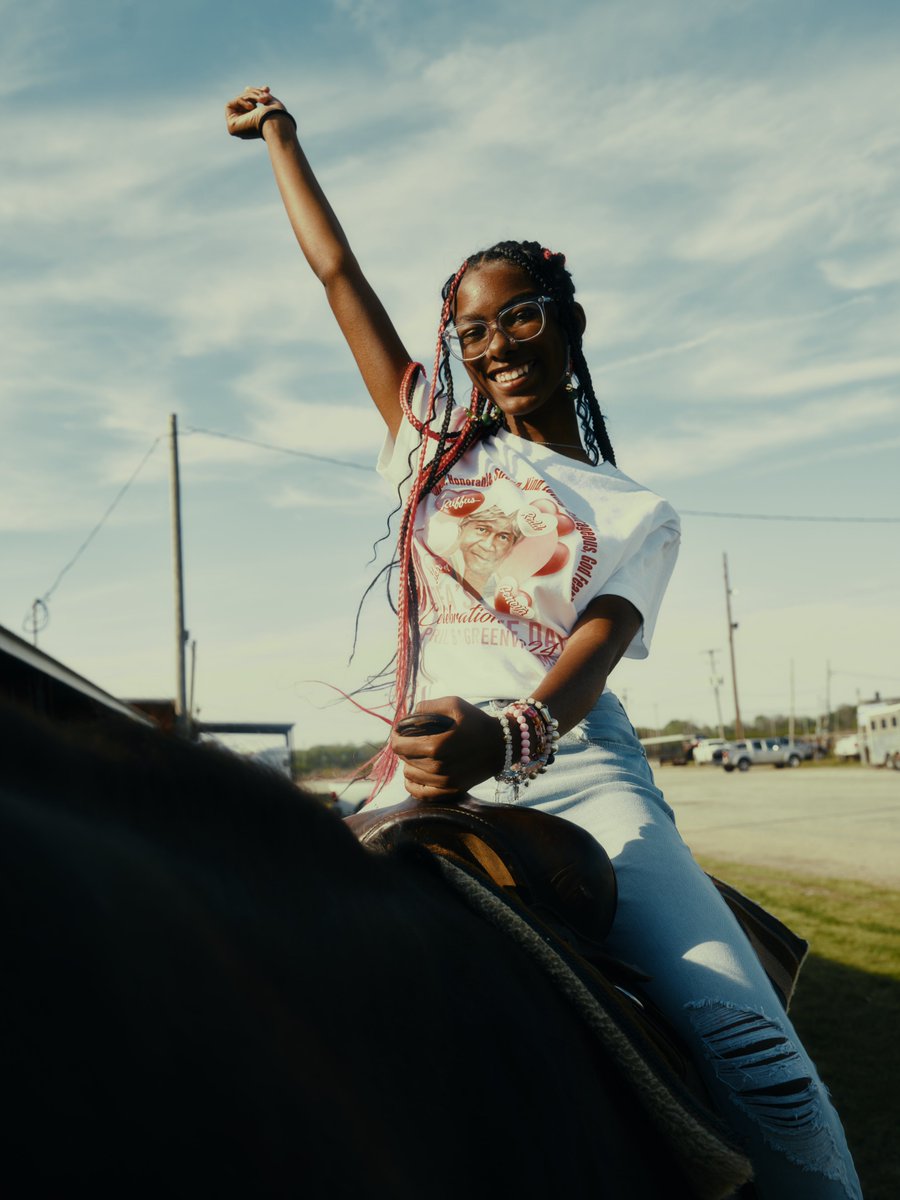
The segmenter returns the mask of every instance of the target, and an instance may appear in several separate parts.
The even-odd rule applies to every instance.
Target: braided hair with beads
[[[393,695],[394,727],[414,706],[420,655],[419,606],[420,592],[413,546],[414,515],[422,499],[431,492],[474,443],[497,432],[504,423],[503,415],[476,387],[472,388],[467,418],[459,430],[450,431],[455,398],[446,329],[451,320],[458,287],[465,272],[488,262],[506,261],[524,270],[534,281],[540,291],[555,302],[557,317],[569,346],[575,406],[588,459],[596,465],[601,459],[615,466],[615,458],[582,349],[582,336],[575,305],[575,288],[563,254],[549,250],[532,241],[502,241],[468,258],[444,285],[433,372],[424,421],[417,420],[409,402],[422,367],[411,362],[401,385],[400,400],[405,415],[422,435],[417,464],[401,517],[398,541],[399,584],[397,605],[398,637]],[[391,779],[397,760],[388,745],[372,762],[370,777],[376,785],[373,796]],[[444,401],[438,430],[432,428],[438,418],[437,401]]]

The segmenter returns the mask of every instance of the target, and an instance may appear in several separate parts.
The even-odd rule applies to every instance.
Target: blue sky
[[[431,361],[439,285],[466,253],[502,237],[531,237],[566,252],[589,322],[585,345],[621,467],[689,512],[900,518],[896,465],[900,448],[900,71],[900,10],[892,3],[647,0],[643,3],[427,3],[345,0],[249,6],[208,1],[1,4],[0,87],[7,94],[0,201],[5,219],[3,357],[0,433],[0,622],[19,633],[31,601],[49,589],[157,438],[163,437],[120,504],[50,597],[41,647],[120,696],[173,694],[174,674],[166,435],[169,412],[182,424],[187,623],[197,643],[196,701],[206,719],[297,721],[297,743],[380,736],[377,722],[332,706],[317,679],[351,687],[391,654],[393,622],[380,599],[367,605],[357,662],[347,668],[354,614],[392,498],[373,474],[187,430],[208,430],[369,466],[381,432],[319,290],[293,244],[260,145],[226,138],[222,104],[248,83],[268,83],[297,116],[306,148],[370,276],[415,357]],[[898,524],[764,521],[685,515],[683,551],[648,662],[621,665],[616,680],[637,723],[716,719],[706,649],[717,648],[726,717],[731,711],[721,554],[729,554],[743,715],[788,709],[791,660],[798,712],[823,708],[829,663],[833,704],[900,690]]]

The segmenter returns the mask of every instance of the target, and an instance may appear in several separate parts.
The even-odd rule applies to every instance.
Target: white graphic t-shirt
[[[418,507],[415,518],[413,552],[420,597],[421,653],[417,700],[455,694],[473,702],[529,695],[556,662],[576,622],[592,599],[614,594],[630,601],[640,612],[644,623],[626,652],[627,657],[646,658],[662,597],[674,566],[679,542],[679,520],[671,505],[608,464],[589,466],[502,430],[472,447]],[[388,436],[377,469],[405,498],[419,459],[420,434],[405,420],[395,442]],[[422,419],[428,392],[421,375],[411,408]],[[454,410],[451,431],[464,424],[465,410]]]

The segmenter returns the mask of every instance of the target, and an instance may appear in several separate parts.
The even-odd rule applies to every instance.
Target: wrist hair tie
[[[280,109],[275,108],[267,110],[260,119],[257,126],[258,137],[262,137],[262,128],[266,121],[275,116],[286,116],[291,122],[296,133],[297,125],[296,121],[290,113],[285,109]]]

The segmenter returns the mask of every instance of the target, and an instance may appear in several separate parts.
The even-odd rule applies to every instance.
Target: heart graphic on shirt
[[[532,607],[533,599],[528,593],[516,587],[514,581],[503,582],[498,589],[494,604],[497,611],[518,617],[526,617],[532,614]]]
[[[518,528],[522,535],[527,538],[540,536],[551,532],[553,519],[550,515],[538,510],[533,505],[528,505],[516,514]]]
[[[551,519],[556,517],[557,533],[559,537],[564,537],[571,533],[575,530],[575,523],[571,516],[554,501],[547,497],[540,496],[530,501],[530,507],[548,515]]]
[[[540,496],[531,500],[531,505],[536,508],[545,513],[551,514],[558,514],[559,510],[559,506],[551,499],[547,497]]]
[[[544,576],[553,574],[560,570],[568,561],[570,557],[570,552],[567,546],[560,542],[556,546],[552,554],[546,563],[539,569],[534,572],[535,576]]]

